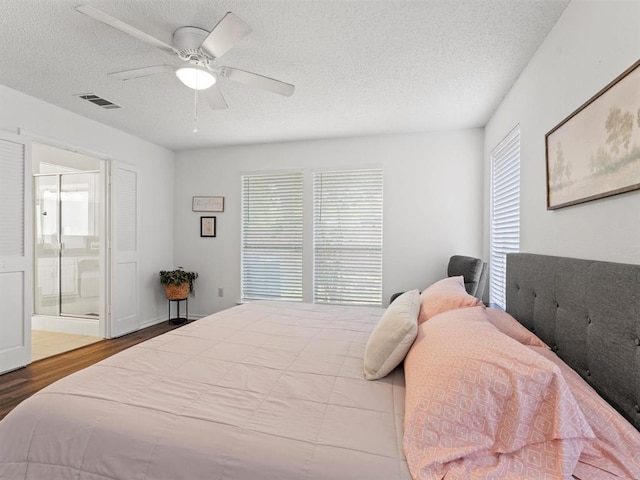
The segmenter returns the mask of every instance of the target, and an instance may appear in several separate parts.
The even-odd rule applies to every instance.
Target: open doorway
[[[103,250],[104,223],[103,210],[105,198],[102,160],[47,145],[34,143],[32,149],[34,181],[34,304],[32,322],[32,360],[37,360],[92,343],[103,338],[104,273]]]

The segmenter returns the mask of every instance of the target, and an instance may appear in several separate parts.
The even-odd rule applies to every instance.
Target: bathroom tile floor
[[[38,330],[32,330],[32,361],[38,360],[81,347],[102,340],[100,337],[64,333]]]

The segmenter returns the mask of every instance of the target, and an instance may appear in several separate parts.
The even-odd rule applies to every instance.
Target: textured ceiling
[[[568,0],[313,1],[123,0],[0,0],[0,83],[32,96],[174,150],[222,145],[482,127],[568,4]],[[198,103],[198,134],[194,134],[194,91],[184,87],[172,73],[123,81],[107,77],[109,72],[159,64],[180,65],[179,59],[73,10],[79,4],[91,5],[170,44],[173,30],[186,24],[210,30],[227,11],[232,11],[252,26],[253,32],[214,64],[240,68],[295,84],[296,92],[287,98],[222,79],[218,84],[230,108],[212,111],[201,97]],[[92,92],[124,108],[106,111],[73,95]]]

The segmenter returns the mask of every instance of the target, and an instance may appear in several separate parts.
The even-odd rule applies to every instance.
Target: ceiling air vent
[[[118,109],[122,107],[111,102],[94,94],[77,94],[78,97],[105,109]]]

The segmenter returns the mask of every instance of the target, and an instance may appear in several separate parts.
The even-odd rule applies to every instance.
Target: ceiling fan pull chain
[[[197,103],[198,90],[194,88],[194,126],[193,133],[196,134],[198,133],[197,122],[198,120]]]

